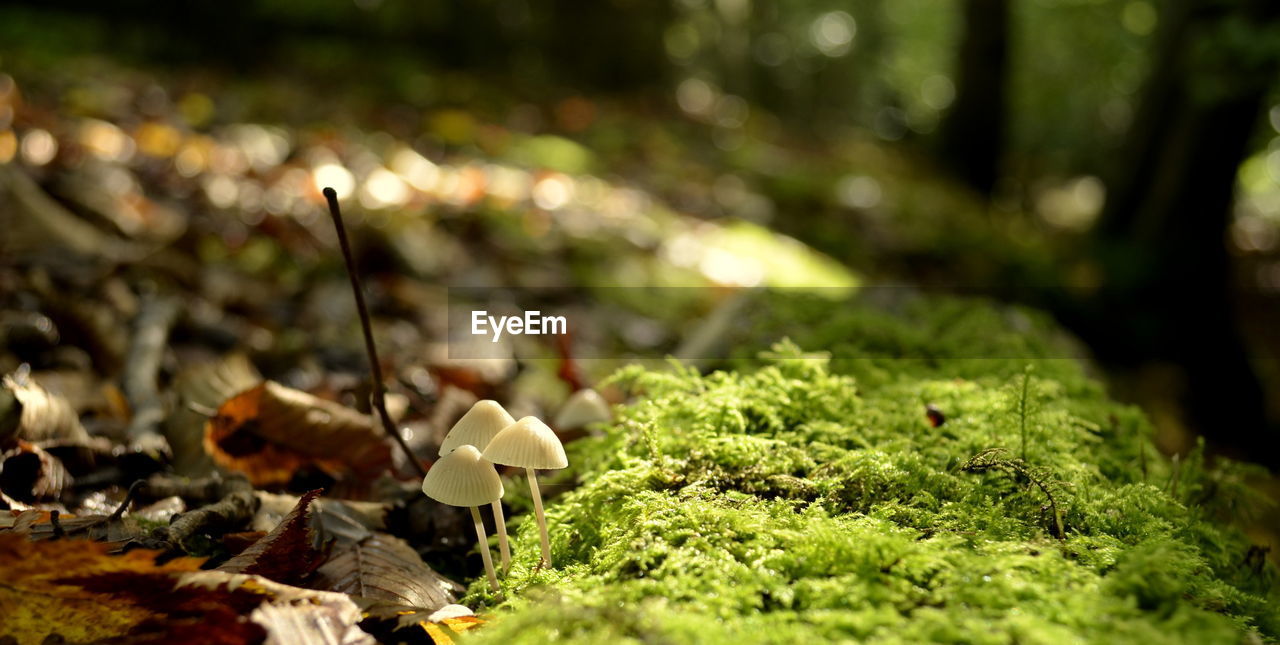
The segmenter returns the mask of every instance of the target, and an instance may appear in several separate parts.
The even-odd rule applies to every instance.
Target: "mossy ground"
[[[744,347],[784,330],[804,330],[803,345],[835,351],[837,360],[805,354],[790,342],[706,376],[680,364],[667,371],[623,369],[613,381],[637,397],[601,435],[570,444],[572,490],[547,504],[556,568],[536,571],[537,533],[532,521],[520,524],[504,602],[492,610],[495,620],[467,639],[488,642],[801,642],[830,641],[1012,643],[1113,642],[1238,642],[1280,639],[1280,599],[1276,572],[1228,521],[1253,505],[1236,464],[1206,468],[1197,456],[1172,464],[1148,446],[1149,425],[1139,410],[1111,402],[1076,360],[1050,358],[1064,355],[1048,322],[986,303],[916,298],[895,311],[783,294],[734,331]],[[991,448],[989,469],[974,468],[969,458]],[[928,403],[947,419],[936,428],[925,414]],[[468,600],[492,602],[478,581]]]

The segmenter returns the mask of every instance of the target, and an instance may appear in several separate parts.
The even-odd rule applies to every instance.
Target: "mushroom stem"
[[[478,540],[489,583],[491,588],[495,593],[499,592],[499,587],[488,544],[487,537],[481,516],[477,507],[473,505],[470,509],[473,520]]]
[[[501,500],[495,500],[492,504],[492,508],[499,538],[499,542],[501,559],[501,565],[504,575],[508,570],[511,562],[507,530]]]
[[[536,518],[540,531],[542,558],[542,563],[549,569],[552,565],[549,542],[549,536],[545,518],[540,490],[537,482],[535,470],[532,468],[525,468],[530,487],[535,510]]]

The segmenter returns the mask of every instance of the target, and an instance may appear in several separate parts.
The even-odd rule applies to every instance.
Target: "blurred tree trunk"
[[[1279,68],[1274,40],[1280,27],[1280,3],[1273,0],[1189,0],[1167,4],[1153,67],[1117,175],[1113,179],[1098,235],[1099,258],[1108,280],[1087,321],[1088,335],[1103,358],[1133,364],[1156,361],[1172,363],[1184,372],[1186,388],[1181,397],[1191,424],[1228,451],[1280,466],[1280,447],[1275,429],[1268,429],[1265,397],[1235,320],[1234,278],[1227,243],[1237,168],[1246,155]]]
[[[956,176],[983,194],[990,194],[999,176],[1000,157],[1003,149],[1006,112],[1006,80],[1008,69],[1008,39],[1010,16],[1008,0],[966,0],[963,7],[964,29],[957,57],[956,83],[956,98],[942,125],[939,147],[940,157]]]

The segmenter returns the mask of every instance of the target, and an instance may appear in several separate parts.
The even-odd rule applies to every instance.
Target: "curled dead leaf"
[[[37,501],[57,499],[73,479],[59,459],[33,443],[17,440],[14,445],[0,454],[0,490],[6,495],[21,502],[31,503]]]
[[[213,410],[238,393],[243,392],[262,382],[262,377],[243,354],[231,354],[219,360],[195,364],[182,369],[176,377],[173,386],[178,396],[178,404],[165,422],[164,432],[173,453],[172,467],[177,474],[189,477],[205,477],[212,473],[215,467],[203,444],[205,425],[209,417],[200,411]]]
[[[386,517],[390,507],[386,503],[328,498],[317,498],[308,507],[311,525],[318,533],[322,542],[334,540],[352,542],[364,539],[376,531],[386,529]],[[260,503],[249,527],[265,532],[274,529],[295,506],[300,499],[296,496],[255,491],[254,496]]]
[[[266,381],[223,402],[205,426],[204,446],[219,466],[245,473],[256,487],[286,484],[301,467],[316,467],[337,478],[350,475],[359,478],[371,478],[389,465],[391,452],[371,418],[343,406],[270,381]]]
[[[89,435],[82,425],[75,410],[65,398],[54,394],[30,379],[9,375],[4,377],[1,387],[12,395],[13,401],[11,409],[18,412],[17,425],[11,430],[14,436],[34,443],[57,442],[63,444],[84,445],[90,442]]]

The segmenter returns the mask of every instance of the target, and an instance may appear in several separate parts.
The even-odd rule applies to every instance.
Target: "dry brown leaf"
[[[33,443],[17,440],[13,446],[0,453],[0,490],[13,499],[28,503],[44,500],[56,500],[73,479],[59,459]]]
[[[0,530],[6,530],[28,535],[36,525],[42,522],[50,522],[51,512],[47,510],[33,509],[11,509],[7,515],[0,519]]]
[[[311,525],[310,505],[321,494],[322,490],[313,490],[304,494],[291,511],[273,530],[239,554],[217,568],[221,572],[257,574],[281,583],[294,584],[302,581],[319,565],[323,552],[317,547],[318,537]]]
[[[96,215],[107,222],[124,237],[151,244],[163,245],[172,241],[186,230],[187,222],[184,213],[154,201],[137,191],[116,192],[101,189],[102,185],[110,185],[113,165],[90,158],[87,162],[60,174],[54,188],[57,197],[80,207],[79,212]]]
[[[30,509],[30,505],[18,501],[11,498],[0,491],[0,510],[22,511]],[[3,522],[5,517],[0,514],[0,528],[4,528]]]
[[[148,248],[102,232],[92,224],[73,214],[53,198],[29,175],[15,164],[0,165],[0,191],[6,192],[11,206],[0,210],[0,229],[6,232],[0,239],[0,254],[13,259],[24,258],[35,260],[57,257],[63,260],[103,259],[112,262],[133,262],[146,255]]]
[[[204,447],[204,428],[208,417],[197,410],[214,410],[226,400],[262,382],[262,377],[243,354],[231,354],[219,360],[192,365],[179,371],[172,387],[178,396],[179,403],[166,421],[164,431],[173,453],[172,465],[175,473],[186,477],[205,477],[214,472],[215,467]]]
[[[415,550],[401,539],[384,533],[374,533],[365,539],[352,543],[335,545],[329,559],[319,567],[310,585],[312,588],[345,593],[359,599],[362,605],[384,604],[433,611],[456,602],[456,594],[464,591],[462,587],[437,573],[422,561]]]
[[[4,378],[1,386],[11,393],[20,409],[20,418],[16,431],[16,437],[38,444],[54,442],[66,445],[84,445],[89,443],[90,439],[75,410],[65,398],[52,393],[29,378],[10,375]]]
[[[270,381],[266,381],[225,401],[205,426],[204,446],[218,465],[246,474],[256,487],[286,484],[300,468],[318,467],[337,479],[347,475],[371,479],[390,464],[390,449],[370,417],[340,405]]]
[[[138,549],[121,555],[107,555],[105,544],[80,540],[29,542],[19,534],[0,533],[0,569],[6,574],[0,588],[0,634],[14,637],[20,645],[40,643],[55,634],[71,642],[144,643],[275,643],[318,643],[348,645],[368,645],[374,641],[356,626],[361,612],[346,596],[283,585],[258,576],[199,570],[202,560],[185,557],[157,564],[157,552]]]
[[[60,514],[56,526],[50,511],[27,510],[12,517],[11,531],[24,534],[32,541],[39,541],[65,537],[91,540],[104,543],[110,553],[118,553],[131,543],[138,542],[145,538],[146,531],[131,517],[115,518],[105,515],[76,515]]]
[[[324,541],[335,539],[354,541],[365,538],[373,531],[386,530],[386,516],[390,508],[387,503],[341,499],[326,497],[314,500],[309,508],[313,526],[319,530]],[[298,496],[257,491],[253,494],[259,503],[249,528],[265,532],[272,530],[296,505],[299,500]]]
[[[222,544],[229,554],[237,555],[267,535],[267,531],[245,531],[243,532],[234,532],[224,534],[221,539]]]
[[[375,531],[386,529],[386,516],[389,509],[387,504],[349,500],[322,499],[318,501],[316,511],[313,515],[313,523],[326,540],[335,540],[348,543],[362,540],[368,537]]]
[[[209,631],[221,635],[227,643],[250,642],[253,637],[262,638],[263,628],[236,620],[241,612],[205,594],[172,594],[179,573],[198,571],[201,559],[181,558],[157,565],[155,552],[137,550],[118,556],[106,555],[107,545],[81,540],[30,542],[21,534],[0,533],[0,570],[4,570],[4,584],[0,586],[0,634],[12,636],[21,644],[38,644],[55,633],[72,642],[130,638],[137,642],[158,642],[162,636],[183,636],[200,627],[199,618],[210,619]]]
[[[279,583],[257,575],[237,574],[220,571],[201,571],[180,575],[177,589],[205,589],[213,591],[254,593],[261,601],[248,616],[249,620],[266,630],[265,644],[284,645],[374,645],[374,639],[357,626],[362,617],[358,607],[344,594],[299,588]]]
[[[373,645],[375,641],[372,636],[362,631],[357,625],[361,618],[358,608],[341,594],[331,594],[332,601],[325,603],[317,603],[313,601],[285,604],[275,602],[262,604],[250,614],[250,620],[266,629],[269,634],[263,645]]]

